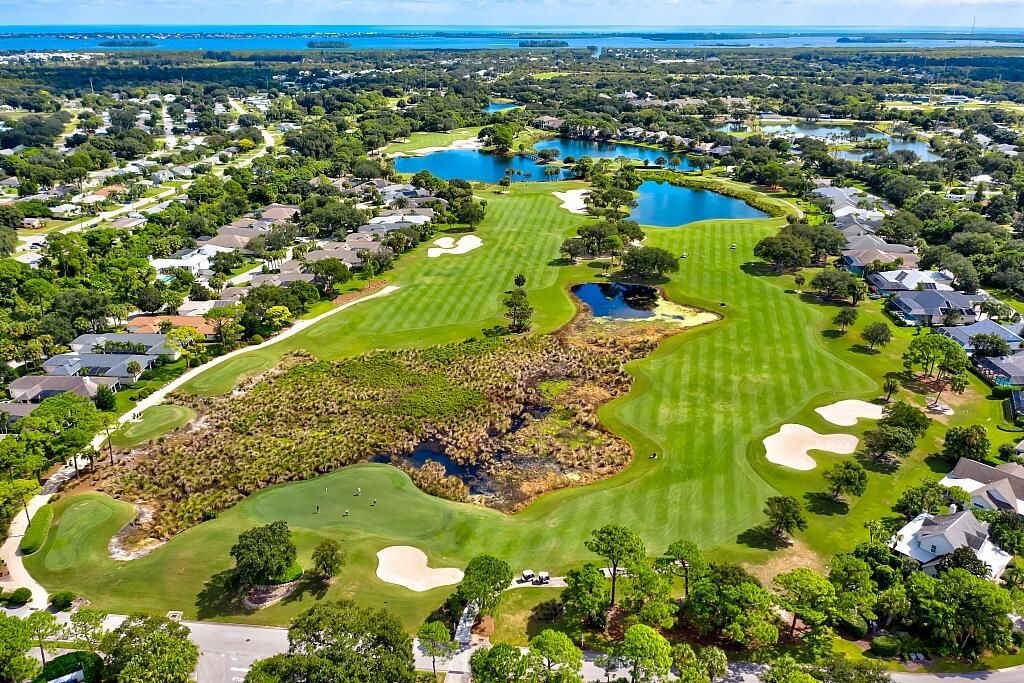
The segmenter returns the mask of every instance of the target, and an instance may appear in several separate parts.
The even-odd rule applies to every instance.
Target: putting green
[[[593,528],[610,522],[629,526],[641,534],[653,554],[680,537],[691,538],[720,557],[761,563],[771,555],[762,535],[751,531],[762,523],[763,499],[781,490],[802,497],[824,489],[819,472],[792,473],[766,463],[759,440],[785,422],[799,422],[823,432],[844,431],[822,424],[813,408],[843,398],[874,399],[885,372],[900,369],[898,357],[910,334],[903,329],[881,354],[859,352],[855,330],[881,316],[879,302],[864,302],[856,329],[844,335],[831,335],[829,320],[836,310],[791,292],[792,278],[766,275],[752,257],[753,244],[782,225],[780,219],[708,221],[676,228],[649,228],[648,244],[690,254],[664,288],[671,298],[722,313],[724,320],[684,332],[664,342],[649,358],[629,364],[636,381],[631,393],[603,407],[599,416],[608,426],[629,439],[639,457],[621,474],[588,487],[564,489],[545,495],[515,516],[432,498],[417,490],[405,475],[387,466],[357,465],[314,480],[284,485],[252,496],[210,521],[183,533],[147,557],[127,563],[112,562],[103,555],[113,522],[82,530],[75,519],[86,512],[69,506],[80,499],[90,506],[122,506],[94,493],[57,502],[55,528],[43,549],[26,560],[31,572],[46,585],[79,591],[101,608],[119,612],[183,610],[187,616],[282,624],[313,602],[311,592],[254,615],[245,614],[224,587],[230,547],[241,530],[283,518],[294,528],[301,562],[308,564],[312,547],[323,537],[337,538],[350,552],[350,562],[326,596],[351,597],[363,604],[389,607],[412,629],[442,602],[448,588],[417,594],[375,579],[376,552],[387,545],[411,545],[425,550],[432,566],[462,566],[481,551],[496,554],[514,565],[559,573],[593,557],[582,544]],[[561,210],[551,192],[581,185],[548,183],[517,186],[509,196],[488,195],[488,218],[478,230],[485,246],[455,259],[425,259],[421,252],[405,257],[390,277],[403,288],[392,295],[346,311],[257,354],[261,362],[272,362],[285,350],[300,349],[330,358],[374,348],[425,345],[467,337],[500,320],[500,300],[517,272],[525,273],[539,331],[553,330],[570,320],[574,310],[565,288],[571,282],[597,279],[600,268],[562,266],[556,259],[560,240],[586,219]],[[872,473],[867,494],[844,511],[812,507],[811,529],[798,537],[814,551],[829,555],[864,538],[863,522],[888,508],[900,491],[926,471],[921,454],[934,445],[930,436],[894,476]],[[70,544],[84,544],[89,561],[51,567],[46,558]],[[230,390],[238,376],[219,367],[199,377],[206,390]]]
[[[119,447],[131,447],[157,438],[189,422],[195,418],[196,414],[191,408],[170,404],[160,404],[144,410],[139,420],[128,424],[112,434],[110,439],[113,445]]]

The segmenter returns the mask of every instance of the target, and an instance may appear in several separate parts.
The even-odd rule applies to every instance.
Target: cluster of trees
[[[190,681],[199,658],[198,648],[190,641],[187,627],[163,617],[135,615],[127,618],[114,630],[106,632],[103,625],[105,614],[92,609],[82,609],[72,613],[68,625],[62,625],[52,612],[44,610],[34,612],[25,619],[0,614],[0,680],[16,683],[33,678],[40,670],[39,662],[25,653],[37,647],[43,664],[58,642],[70,642],[73,648],[101,659],[100,672],[104,680],[135,683],[157,680],[178,683]]]

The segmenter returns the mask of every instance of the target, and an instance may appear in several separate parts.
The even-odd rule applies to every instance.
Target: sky
[[[946,27],[969,28],[974,20],[978,27],[1024,27],[1024,0],[0,0],[0,33],[5,25],[133,24],[160,25],[236,24],[413,25],[451,26],[490,25],[584,25],[664,27],[717,26],[771,26]]]

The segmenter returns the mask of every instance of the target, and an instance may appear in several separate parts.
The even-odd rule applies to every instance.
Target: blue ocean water
[[[469,26],[276,25],[128,25],[99,24],[91,25],[0,26],[0,50],[82,51],[87,50],[307,50],[310,39],[338,39],[351,43],[351,49],[519,49],[519,38],[511,33],[531,34],[560,33],[587,34],[563,38],[574,48],[646,47],[650,48],[723,47],[859,47],[893,44],[864,42],[840,44],[836,42],[844,32],[901,32],[910,36],[899,45],[908,47],[1017,46],[1021,44],[989,40],[938,40],[912,37],[915,32],[936,31],[950,32],[949,28],[884,29],[865,27],[661,27]],[[156,47],[101,47],[99,43],[110,37],[144,36],[156,43]],[[621,35],[682,33],[741,32],[763,35],[743,38],[669,37]],[[988,34],[1021,34],[1021,29],[1003,28],[975,29]],[[789,32],[799,32],[811,35],[789,36],[774,35]]]

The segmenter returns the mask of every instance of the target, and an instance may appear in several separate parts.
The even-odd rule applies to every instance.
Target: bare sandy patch
[[[858,443],[857,437],[845,434],[820,434],[801,424],[784,424],[777,433],[766,437],[763,441],[766,451],[766,457],[769,462],[797,470],[806,471],[814,469],[817,463],[809,454],[809,450],[821,450],[846,455],[854,453]]]
[[[553,192],[553,195],[562,202],[560,208],[564,209],[575,214],[587,214],[585,198],[591,191],[587,189],[575,189],[562,192]]]
[[[864,418],[878,420],[883,416],[883,406],[865,401],[852,399],[835,402],[829,405],[816,408],[815,411],[830,423],[841,426],[855,426],[858,420]]]
[[[390,155],[393,158],[405,156],[420,156],[432,153],[439,152],[457,150],[477,150],[483,148],[483,142],[475,138],[456,140],[445,146],[434,146],[421,148],[404,152],[396,152]]]
[[[482,240],[476,235],[463,235],[457,242],[451,237],[442,237],[434,241],[435,247],[428,248],[427,255],[430,258],[436,258],[444,254],[463,254],[478,248],[483,244]]]
[[[432,568],[428,566],[428,559],[425,553],[419,549],[411,546],[392,546],[380,550],[377,554],[378,560],[377,577],[382,581],[402,586],[414,592],[424,592],[436,588],[459,583],[463,577],[463,572],[456,568]]]

